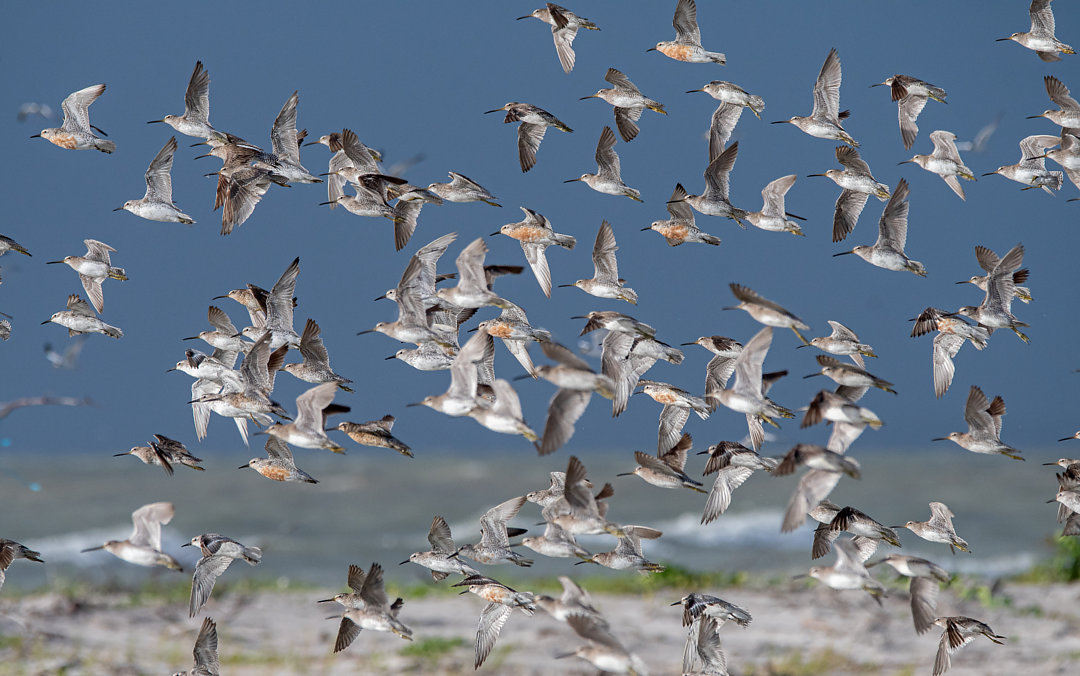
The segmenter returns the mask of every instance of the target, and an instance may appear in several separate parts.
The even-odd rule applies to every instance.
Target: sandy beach
[[[473,672],[473,642],[482,601],[471,595],[434,594],[407,601],[399,617],[415,631],[411,644],[391,634],[364,631],[346,651],[331,654],[337,627],[330,604],[315,604],[338,590],[304,590],[215,593],[203,613],[217,620],[222,674],[236,675],[297,674],[464,674]],[[699,589],[743,606],[755,616],[749,628],[727,625],[720,631],[731,674],[809,675],[818,674],[930,674],[940,632],[914,634],[905,590],[895,588],[880,608],[864,592],[837,592],[808,583],[792,582],[760,588]],[[191,650],[203,616],[187,619],[186,599],[137,597],[120,593],[45,593],[0,601],[0,674],[132,675],[169,673],[192,667]],[[1009,638],[1001,647],[980,638],[954,655],[951,674],[972,676],[1000,674],[1074,674],[1080,672],[1080,586],[1002,584],[994,592],[959,581],[941,592],[938,613],[976,617]],[[640,595],[594,594],[594,604],[608,617],[617,636],[643,658],[652,674],[679,674],[685,629],[680,626],[681,607],[670,607],[686,590],[667,589]],[[555,660],[581,643],[572,630],[541,611],[533,618],[514,612],[480,674],[593,674],[596,669],[576,658]]]

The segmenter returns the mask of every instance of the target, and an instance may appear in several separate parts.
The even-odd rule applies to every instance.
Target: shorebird
[[[671,219],[654,221],[650,226],[641,231],[654,230],[664,237],[669,246],[677,246],[689,242],[700,242],[718,246],[722,242],[718,237],[708,234],[696,227],[693,209],[687,201],[687,193],[681,184],[677,184],[666,206]]]
[[[381,175],[382,171],[378,165],[382,155],[363,144],[352,130],[345,128],[339,133],[337,132],[322,136],[316,140],[303,145],[324,145],[330,149],[333,154],[329,162],[326,178],[329,205],[332,211],[336,207],[339,200],[344,197],[344,186],[348,179],[343,175],[347,169],[358,169],[358,175],[371,174]]]
[[[144,505],[132,513],[134,529],[128,539],[120,541],[110,540],[100,546],[82,550],[83,553],[103,549],[117,557],[130,563],[148,567],[158,565],[182,572],[183,568],[173,557],[161,551],[161,526],[170,522],[174,514],[174,505],[169,502],[158,502]]]
[[[175,136],[170,138],[151,162],[145,174],[145,180],[147,187],[144,197],[137,200],[129,200],[113,211],[126,210],[144,219],[163,222],[177,222],[190,225],[196,222],[192,217],[184,213],[173,203],[171,173],[174,155],[177,148]]]
[[[185,92],[185,111],[182,116],[168,115],[159,120],[152,120],[147,123],[166,123],[178,132],[187,136],[209,139],[215,137],[218,133],[208,121],[209,113],[209,92],[210,78],[201,61],[197,61],[191,76]]]
[[[765,326],[792,329],[803,344],[809,344],[798,330],[809,330],[809,326],[793,314],[777,304],[764,298],[749,288],[732,282],[729,286],[733,294],[739,302],[738,306],[726,307],[721,309],[743,309],[754,319]]]
[[[1000,262],[1000,257],[994,252],[986,247],[979,245],[975,247],[977,260],[981,268],[989,274],[978,276],[973,276],[968,279],[956,283],[958,284],[970,283],[985,293],[994,267]],[[1024,303],[1029,303],[1032,299],[1030,291],[1027,287],[1018,286],[1028,280],[1030,269],[1023,268],[1013,272],[1012,277],[1014,286],[1013,295]]]
[[[600,98],[613,106],[616,125],[624,142],[630,142],[637,136],[639,129],[636,123],[639,119],[644,108],[666,115],[667,113],[662,104],[643,95],[637,87],[621,72],[613,68],[609,68],[604,78],[608,82],[614,87],[600,90],[595,94],[583,97],[579,100],[591,98]]]
[[[867,592],[880,604],[880,597],[886,594],[885,586],[871,577],[865,566],[859,559],[858,551],[853,543],[848,539],[836,541],[834,549],[838,558],[832,567],[824,567],[816,566],[810,568],[807,575],[833,589],[840,590],[861,589]]]
[[[831,169],[822,174],[811,174],[807,176],[824,176],[834,181],[842,190],[836,201],[833,219],[832,242],[839,242],[846,238],[854,228],[869,196],[873,195],[883,202],[888,200],[891,194],[887,185],[879,182],[874,178],[868,165],[861,157],[855,148],[847,146],[837,146],[835,153],[837,161],[843,166],[843,170]]]
[[[828,336],[814,338],[810,340],[809,345],[834,355],[849,356],[860,368],[865,366],[863,357],[877,357],[871,346],[860,342],[858,336],[849,328],[839,322],[832,320],[828,320],[828,324],[832,329],[832,333]]]
[[[1060,137],[1052,135],[1032,135],[1020,140],[1021,158],[1017,164],[1000,166],[992,172],[984,173],[983,176],[998,174],[1024,185],[1023,190],[1035,188],[1041,188],[1048,194],[1053,195],[1053,190],[1060,190],[1063,182],[1063,172],[1046,170],[1044,160],[1045,156],[1044,149],[1059,145]]]
[[[727,81],[713,80],[699,89],[689,90],[685,93],[705,92],[715,99],[724,103],[728,103],[743,107],[748,107],[760,119],[760,115],[765,105],[762,97],[748,93],[736,84]]]
[[[448,174],[452,180],[448,183],[432,183],[428,185],[427,189],[447,201],[459,203],[481,201],[492,206],[501,207],[487,189],[462,174],[450,171]]]
[[[193,649],[194,665],[193,669],[178,672],[173,676],[217,676],[220,672],[220,666],[218,654],[218,637],[216,623],[211,618],[206,617],[202,624]]]
[[[966,552],[971,553],[968,543],[957,536],[952,523],[953,512],[942,502],[930,502],[929,506],[932,514],[928,521],[922,522],[908,521],[902,527],[909,529],[919,537],[930,542],[935,542],[949,545],[953,555],[956,549]]]
[[[5,572],[14,560],[20,558],[26,559],[32,561],[44,563],[40,553],[32,550],[19,543],[12,540],[4,539],[0,538],[0,588],[2,588],[6,576]]]
[[[775,426],[774,417],[794,417],[790,411],[778,405],[765,395],[771,383],[763,377],[762,370],[764,359],[771,345],[772,335],[772,327],[766,326],[757,333],[743,348],[735,360],[734,366],[735,380],[731,388],[720,388],[708,398],[713,402],[717,402],[737,412],[744,413],[746,417],[751,444],[755,450],[759,450],[764,440],[764,434],[761,423],[766,421]]]
[[[477,406],[477,395],[480,379],[478,366],[492,361],[494,357],[494,346],[492,337],[481,328],[458,352],[450,367],[450,385],[445,393],[437,395],[429,395],[421,401],[411,405],[423,405],[450,416],[458,417],[467,415]]]
[[[194,617],[208,600],[217,579],[235,559],[241,559],[252,566],[257,565],[261,560],[262,553],[259,547],[248,547],[233,539],[216,533],[207,533],[196,536],[182,546],[196,546],[200,548],[202,556],[197,563],[193,577],[189,602],[189,617]]]
[[[911,579],[909,586],[910,602],[914,626],[917,634],[922,635],[932,627],[936,617],[936,601],[940,583],[948,584],[951,579],[950,574],[938,565],[924,558],[899,554],[890,554],[882,559],[866,565],[870,567],[880,564],[887,564],[898,573]]]
[[[570,615],[566,621],[577,634],[587,641],[585,645],[577,647],[573,652],[557,655],[556,659],[571,657],[577,657],[586,661],[604,673],[620,673],[635,676],[645,676],[647,672],[646,666],[639,656],[629,650],[610,632],[607,621],[594,615]]]
[[[1015,294],[1014,274],[1020,267],[1023,261],[1024,247],[1019,243],[1001,258],[989,273],[985,297],[979,306],[964,306],[958,309],[955,314],[964,316],[991,330],[1001,328],[1009,328],[1027,344],[1029,338],[1017,328],[1029,325],[1020,321],[1011,313],[1011,304]]]
[[[723,441],[709,447],[697,454],[706,454],[710,456],[703,474],[706,476],[713,473],[717,475],[707,497],[701,520],[702,524],[710,523],[727,510],[730,505],[733,491],[744,483],[755,470],[760,471],[772,472],[779,463],[778,459],[763,456],[737,442]]]
[[[646,51],[657,51],[675,60],[693,63],[716,63],[722,65],[726,64],[726,56],[722,53],[706,51],[702,49],[700,31],[697,19],[697,8],[694,0],[678,0],[673,19],[673,24],[676,34],[676,40],[660,42],[654,47]]]
[[[983,635],[994,643],[1003,645],[1004,636],[996,635],[990,626],[978,620],[968,617],[958,616],[936,618],[932,624],[945,629],[940,639],[933,670],[933,676],[939,676],[949,669],[951,665],[951,654],[973,641],[977,635]],[[1033,6],[1040,0],[1033,0]],[[1045,0],[1047,7],[1050,0]]]
[[[54,313],[50,319],[41,323],[46,324],[52,322],[68,328],[68,337],[84,333],[100,333],[118,339],[123,336],[122,330],[117,327],[108,324],[97,318],[90,306],[76,294],[70,294],[67,301],[67,310]]]
[[[939,331],[933,342],[932,361],[934,393],[939,399],[947,391],[954,377],[955,368],[952,361],[967,340],[979,350],[985,349],[990,336],[990,330],[982,326],[972,326],[965,321],[944,311],[929,307],[913,320],[915,324],[911,336],[917,337],[934,330]]]
[[[536,18],[550,25],[555,48],[561,65],[565,73],[569,74],[574,67],[576,57],[572,45],[577,33],[580,28],[591,30],[600,30],[593,22],[553,3],[546,3],[545,7],[534,10],[531,14],[516,18],[520,20],[530,18]]]
[[[525,216],[522,221],[503,225],[499,230],[491,235],[502,234],[519,241],[531,268],[543,293],[550,298],[551,286],[551,275],[545,252],[548,246],[555,244],[571,251],[576,244],[576,238],[570,235],[556,233],[547,218],[537,212],[525,207],[520,207]]]
[[[963,200],[967,199],[957,177],[973,181],[977,180],[972,171],[964,165],[959,155],[955,141],[956,135],[952,132],[941,130],[936,130],[930,134],[930,139],[934,146],[934,152],[930,155],[916,155],[900,164],[913,163],[930,172],[939,175],[955,194]]]
[[[794,116],[786,120],[777,121],[772,124],[791,123],[807,134],[820,138],[837,140],[856,148],[860,145],[841,127],[841,121],[848,117],[849,111],[839,111],[839,91],[842,77],[841,64],[836,48],[831,48],[821,68],[813,89],[814,103],[812,113],[808,116]]]
[[[891,99],[898,104],[898,117],[900,130],[905,149],[911,148],[918,133],[918,128],[916,120],[930,98],[943,104],[947,95],[945,91],[939,87],[910,76],[898,74],[870,87],[889,86],[891,91]]]
[[[847,475],[855,479],[861,478],[859,464],[852,459],[823,447],[809,444],[796,444],[783,458],[773,472],[773,476],[783,476],[793,473],[798,467],[805,466],[811,470],[802,476],[795,490],[789,500],[780,532],[789,532],[804,524],[807,515],[819,505],[828,496],[838,483],[842,475]]]
[[[874,387],[895,394],[891,383],[877,377],[856,365],[841,362],[834,357],[826,355],[817,355],[816,359],[822,371],[803,377],[807,378],[820,375],[828,377],[839,385],[851,388],[857,388]]]
[[[571,456],[566,468],[562,496],[553,500],[544,507],[542,514],[545,521],[555,523],[572,535],[606,533],[620,537],[624,534],[622,527],[606,519],[608,503],[601,501],[615,494],[610,484],[606,484],[595,497],[590,491],[592,484],[586,478],[586,468],[576,456]]]
[[[214,327],[214,331],[204,331],[195,336],[186,337],[182,340],[193,340],[200,339],[223,354],[216,357],[230,367],[234,363],[236,355],[249,349],[251,344],[243,339],[241,334],[224,311],[215,306],[208,306],[207,320]]]
[[[499,433],[521,435],[531,442],[536,442],[540,439],[524,420],[519,397],[511,384],[507,380],[495,378],[490,386],[494,394],[494,403],[483,401],[472,408],[467,415],[486,428]]]
[[[500,338],[507,349],[527,372],[535,378],[535,368],[528,351],[528,342],[542,342],[552,339],[549,331],[531,326],[523,309],[507,300],[507,305],[497,318],[480,322],[476,328],[469,331],[484,329],[489,335]]]
[[[536,595],[534,600],[538,607],[548,613],[556,620],[565,622],[572,616],[586,616],[594,618],[606,626],[606,621],[601,613],[593,606],[591,598],[587,591],[567,576],[563,575],[557,578],[564,590],[559,599],[546,595]]]
[[[609,127],[605,126],[598,141],[595,156],[598,167],[596,174],[582,174],[579,178],[567,180],[563,183],[576,182],[584,182],[595,191],[616,196],[625,196],[637,202],[642,202],[639,191],[626,185],[621,178],[620,162],[619,157],[614,148],[616,141],[614,133]]]
[[[618,544],[613,551],[594,554],[589,558],[578,561],[575,565],[586,563],[595,563],[614,570],[636,570],[646,572],[661,572],[665,571],[665,566],[647,560],[642,553],[641,539],[656,539],[662,536],[662,532],[656,529],[643,526],[629,525],[621,527],[622,535],[618,536]]]
[[[405,601],[399,598],[392,604],[389,603],[383,584],[383,568],[377,563],[372,563],[358,594],[364,606],[356,608],[347,608],[341,618],[333,652],[337,653],[347,648],[359,634],[362,629],[385,632],[391,632],[406,640],[412,640],[412,630],[396,618]]]
[[[688,419],[691,411],[695,412],[701,419],[708,419],[711,409],[704,399],[693,395],[682,389],[667,383],[649,380],[640,380],[638,384],[639,390],[663,406],[659,417],[657,454],[664,454],[679,447],[681,438],[685,442],[682,430]]]
[[[1046,151],[1044,157],[1053,160],[1061,166],[1063,171],[1073,184],[1080,188],[1080,130],[1063,127],[1060,138],[1060,148]]]
[[[683,605],[682,626],[688,626],[702,618],[712,618],[717,624],[717,628],[730,620],[743,627],[749,626],[753,619],[750,613],[739,606],[714,596],[697,593],[692,593],[669,605],[674,606]]]
[[[60,260],[46,262],[50,264],[66,264],[78,273],[83,287],[90,301],[100,314],[103,310],[104,301],[101,284],[105,279],[128,280],[123,268],[111,266],[109,252],[117,252],[114,248],[102,242],[91,239],[84,239],[84,243],[87,248],[87,253],[83,256],[67,256]]]
[[[601,340],[601,359],[602,371],[614,384],[614,395],[612,399],[612,414],[616,417],[625,411],[629,398],[636,388],[641,377],[660,359],[676,364],[682,363],[684,355],[680,350],[639,334],[612,330]]]
[[[1055,21],[1051,5],[1051,0],[1032,0],[1029,9],[1031,24],[1029,32],[1016,32],[1008,37],[995,40],[998,41],[1013,41],[1037,53],[1041,60],[1045,62],[1054,62],[1062,60],[1057,53],[1076,54],[1075,50],[1068,45],[1058,40],[1055,35]],[[940,672],[935,671],[935,676]]]
[[[712,158],[704,173],[705,189],[701,195],[682,195],[681,200],[674,194],[669,202],[684,201],[699,212],[706,215],[726,217],[733,219],[741,228],[746,229],[741,219],[746,218],[747,212],[732,205],[729,198],[730,182],[730,174],[738,155],[738,143],[737,141]]]
[[[326,603],[335,602],[347,609],[362,609],[366,607],[366,600],[360,595],[367,577],[367,573],[359,566],[355,564],[349,564],[347,574],[347,586],[353,591],[347,592],[339,593],[330,598],[317,601],[317,603]]]
[[[755,212],[747,212],[744,217],[756,227],[765,230],[779,232],[789,232],[794,235],[805,236],[798,223],[786,219],[785,202],[785,195],[794,183],[797,175],[792,174],[773,180],[762,189],[763,207],[761,211]]]
[[[604,219],[597,233],[592,253],[594,268],[594,276],[590,279],[581,279],[572,284],[558,285],[562,287],[576,287],[589,294],[601,298],[624,300],[632,304],[637,305],[637,293],[632,289],[624,286],[626,280],[619,277],[616,255],[618,249],[611,224]]]
[[[968,433],[952,432],[947,437],[933,439],[953,441],[966,450],[976,453],[989,454],[1000,454],[1014,459],[1025,460],[1020,456],[1015,454],[1020,452],[1000,441],[1002,418],[1006,412],[1004,401],[997,395],[991,403],[979,387],[973,385],[970,390],[965,407],[964,417],[968,425]]]
[[[413,457],[410,447],[406,445],[390,433],[397,418],[389,414],[378,420],[363,423],[345,422],[339,423],[335,429],[343,432],[359,445],[390,448],[407,457]]]
[[[89,122],[88,108],[105,90],[106,84],[97,84],[72,93],[61,104],[64,114],[63,125],[59,128],[47,128],[29,138],[43,138],[61,148],[75,150],[94,149],[111,154],[116,148],[115,142],[99,138],[92,131],[107,135]]]
[[[303,358],[303,362],[286,364],[282,365],[282,370],[306,382],[318,384],[326,382],[335,382],[343,391],[350,392],[354,391],[345,384],[353,382],[335,373],[329,364],[329,355],[321,337],[321,329],[315,321],[310,318],[306,321],[304,331],[299,340],[299,350]]]
[[[475,643],[474,669],[478,669],[490,654],[503,627],[516,607],[528,616],[532,616],[536,610],[535,597],[531,592],[519,592],[491,578],[476,573],[451,586],[462,586],[467,588],[462,593],[470,592],[488,602],[481,612]]]
[[[457,551],[448,525],[442,516],[434,516],[427,538],[432,550],[424,552],[416,552],[410,555],[408,559],[400,564],[412,562],[429,569],[435,582],[441,581],[451,574],[459,574],[465,576],[480,575],[477,571],[459,557],[453,556]]]
[[[319,482],[297,467],[292,454],[286,443],[275,436],[268,436],[265,446],[268,458],[253,458],[245,465],[240,466],[239,470],[250,467],[265,477],[276,481],[285,482],[297,481],[315,484]]]
[[[506,522],[514,518],[527,499],[522,495],[508,500],[488,510],[480,519],[481,541],[477,544],[467,544],[459,546],[450,558],[463,557],[488,565],[508,562],[520,567],[530,567],[534,562],[518,554],[511,549]]]
[[[256,321],[254,326],[245,328],[241,334],[254,341],[268,331],[271,336],[269,345],[271,351],[287,344],[291,348],[300,349],[301,338],[293,328],[293,319],[295,303],[295,292],[296,282],[299,271],[299,257],[295,257],[275,283],[269,293],[265,295],[265,321],[262,326]]]
[[[879,542],[883,541],[897,547],[901,546],[895,530],[880,523],[862,511],[850,506],[840,507],[827,499],[822,501],[808,514],[821,524],[815,530],[812,552],[812,558],[817,559],[828,553],[833,542],[844,532],[852,534],[860,562],[865,563],[877,549]]]
[[[536,154],[548,127],[553,127],[564,132],[570,133],[574,131],[550,113],[532,104],[516,102],[508,102],[502,107],[484,112],[487,114],[505,110],[504,123],[521,122],[517,131],[519,161],[522,172],[528,172],[536,165]]]
[[[727,387],[727,383],[735,368],[735,361],[743,348],[742,344],[726,336],[700,336],[696,341],[681,344],[685,346],[696,344],[702,346],[714,355],[706,365],[706,375],[704,396],[710,407],[714,411],[718,402],[717,394],[720,389]]]
[[[718,630],[722,623],[710,617],[693,622],[688,633],[684,648],[682,669],[683,675],[698,676],[722,676],[729,673],[727,668],[726,657],[723,652]],[[702,664],[701,670],[695,672],[694,667],[696,660],[700,660]]]
[[[608,398],[615,397],[615,383],[606,375],[597,373],[583,360],[566,347],[552,341],[541,342],[541,349],[548,358],[557,361],[558,365],[537,367],[536,374],[559,387],[549,403],[545,427],[538,449],[540,455],[550,454],[565,444],[575,432],[574,425],[584,412],[594,390]]]
[[[1062,127],[1063,131],[1080,127],[1080,104],[1071,96],[1069,88],[1054,76],[1044,76],[1044,83],[1048,94],[1053,103],[1057,104],[1060,110],[1047,110],[1037,116],[1030,116],[1026,119],[1045,118]]]
[[[477,308],[489,305],[504,308],[507,303],[489,288],[484,270],[484,261],[488,249],[482,238],[477,238],[461,251],[455,261],[458,272],[458,283],[456,287],[437,289],[436,294],[439,299],[456,306],[467,308]]]
[[[279,438],[289,444],[306,448],[326,449],[338,453],[344,453],[344,448],[328,438],[325,432],[325,419],[329,414],[349,411],[347,407],[331,404],[338,388],[338,382],[326,382],[309,389],[296,398],[297,412],[295,422],[287,424],[275,423],[259,433],[268,434]]]
[[[520,541],[522,545],[544,556],[559,558],[577,557],[583,559],[590,558],[592,554],[579,545],[573,535],[569,533],[556,523],[547,521],[543,536],[524,538]],[[540,604],[541,597],[537,597],[538,605],[551,612],[549,608]]]
[[[191,454],[183,443],[159,434],[154,434],[154,439],[149,446],[137,446],[125,453],[117,454],[113,457],[119,457],[125,455],[133,455],[146,464],[160,465],[170,477],[173,473],[172,465],[182,465],[198,471],[206,471],[198,464],[203,461]]]
[[[28,256],[32,256],[27,249],[9,237],[0,234],[0,257],[10,251],[14,251]]]
[[[294,91],[282,107],[274,122],[271,132],[272,152],[270,156],[260,155],[253,163],[254,167],[271,171],[291,183],[321,183],[323,180],[311,174],[301,165],[299,153],[299,143],[306,132],[298,133],[296,127],[298,92]]]
[[[908,198],[910,192],[906,179],[900,179],[879,220],[878,238],[874,245],[855,247],[851,250],[834,254],[834,257],[847,254],[854,254],[876,267],[896,271],[908,271],[925,278],[927,273],[924,265],[907,257],[905,250],[907,235],[909,205]]]
[[[874,412],[858,405],[849,397],[822,389],[813,399],[807,409],[800,426],[802,428],[812,426],[824,420],[830,422],[841,424],[845,423],[858,426],[869,425],[876,429],[881,427],[883,423]],[[855,388],[843,386],[837,390],[844,391],[865,391],[866,387]],[[829,448],[839,453],[843,451]]]
[[[638,465],[632,472],[616,474],[619,476],[628,476],[637,475],[650,484],[664,488],[680,488],[685,487],[700,493],[707,493],[699,487],[703,484],[691,478],[684,471],[687,454],[692,445],[692,437],[688,434],[683,434],[676,444],[657,456],[640,451],[635,451],[634,455]]]

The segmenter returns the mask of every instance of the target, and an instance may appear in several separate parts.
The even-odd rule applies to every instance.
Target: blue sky
[[[337,371],[356,381],[356,393],[338,396],[358,422],[394,413],[398,435],[416,450],[479,448],[534,453],[525,441],[405,404],[446,389],[446,373],[421,373],[386,357],[402,346],[381,335],[354,335],[397,314],[392,304],[370,300],[395,284],[414,249],[449,231],[459,235],[439,268],[451,272],[457,251],[477,236],[486,237],[489,263],[525,264],[518,242],[487,234],[520,218],[519,204],[546,215],[557,230],[579,238],[575,251],[548,251],[555,284],[590,276],[592,239],[604,218],[616,228],[621,274],[642,298],[637,307],[560,288],[547,300],[530,274],[498,281],[497,291],[525,308],[531,321],[572,347],[582,323],[568,318],[595,309],[618,309],[658,328],[659,338],[674,345],[714,333],[747,341],[760,327],[743,313],[719,311],[733,302],[727,284],[736,281],[789,308],[824,336],[829,318],[846,323],[878,351],[869,370],[895,384],[899,396],[873,391],[862,401],[887,423],[881,431],[866,433],[852,450],[914,448],[963,427],[963,406],[972,383],[1008,404],[1004,440],[1042,460],[1056,439],[1076,431],[1075,270],[1077,187],[1067,183],[1054,198],[992,175],[964,185],[969,199],[961,203],[937,177],[900,161],[931,150],[928,132],[946,128],[965,140],[1001,117],[985,152],[963,155],[977,175],[1018,161],[1021,137],[1059,131],[1048,121],[1023,119],[1050,107],[1042,76],[1053,74],[1078,91],[1080,56],[1047,65],[1021,46],[993,40],[1028,27],[1027,3],[860,3],[702,3],[698,5],[705,47],[728,54],[728,66],[683,64],[645,50],[672,35],[673,3],[583,3],[571,7],[603,29],[578,35],[576,70],[561,72],[546,24],[515,20],[539,2],[338,3],[298,12],[294,3],[195,4],[185,13],[163,5],[107,5],[70,14],[21,2],[8,8],[0,59],[6,74],[0,128],[5,142],[5,219],[0,229],[35,254],[1,258],[0,310],[14,316],[13,338],[0,345],[0,400],[45,393],[92,397],[95,407],[21,410],[0,422],[0,434],[13,449],[118,452],[161,432],[202,450],[242,448],[231,421],[213,418],[208,439],[195,444],[187,375],[166,372],[191,344],[179,339],[205,329],[209,299],[250,282],[269,288],[295,255],[301,258],[296,326],[316,318]],[[317,137],[348,126],[392,163],[423,155],[404,175],[417,185],[446,180],[446,171],[464,172],[496,194],[503,209],[468,203],[425,208],[408,249],[394,253],[389,222],[316,206],[326,199],[324,186],[271,190],[250,220],[228,237],[219,236],[220,214],[211,212],[214,181],[201,175],[219,167],[181,136],[173,171],[174,199],[198,224],[151,223],[112,209],[142,195],[144,169],[173,131],[145,121],[183,112],[183,92],[195,61],[201,59],[211,75],[211,123],[267,147],[272,120],[290,93],[300,90],[298,125]],[[908,252],[930,271],[925,279],[830,255],[873,240],[883,205],[872,199],[846,243],[829,241],[836,185],[804,175],[836,167],[833,143],[767,122],[810,113],[812,84],[830,47],[837,47],[844,68],[840,107],[853,111],[845,125],[879,180],[893,186],[904,176],[912,186]],[[639,231],[660,217],[676,181],[699,193],[707,154],[704,136],[715,102],[703,94],[685,94],[713,79],[731,80],[766,99],[762,122],[746,111],[732,137],[741,144],[730,193],[736,206],[756,211],[764,184],[787,173],[800,175],[787,200],[788,210],[805,217],[806,238],[739,228],[730,220],[698,216],[698,225],[723,239],[723,245],[668,247],[656,233]],[[911,340],[908,320],[928,305],[951,308],[980,302],[980,291],[953,283],[979,272],[973,251],[979,243],[1001,253],[1023,241],[1035,303],[1012,308],[1030,326],[1030,346],[1009,332],[996,333],[987,351],[961,350],[953,387],[941,401],[932,396],[929,337]],[[123,340],[91,335],[78,371],[56,371],[43,359],[42,344],[67,345],[63,328],[40,324],[81,288],[72,270],[43,263],[81,252],[84,237],[108,242],[131,281],[105,283],[105,320],[124,329]],[[613,123],[609,104],[577,100],[603,87],[606,68],[617,67],[670,114],[643,113],[639,138],[616,145],[626,183],[643,191],[644,205],[562,182],[594,169],[593,152],[602,127]],[[119,145],[116,154],[63,151],[29,135],[57,123],[15,122],[17,105],[35,100],[58,108],[66,94],[101,81],[109,86],[89,115]],[[591,448],[651,449],[660,405],[636,396],[626,414],[613,421],[606,401],[595,400],[552,468]],[[913,150],[904,151],[887,88],[868,88],[896,72],[912,75],[946,88],[949,104],[928,103]],[[515,127],[483,113],[508,101],[528,101],[554,113],[576,131],[547,133],[531,173],[518,170]],[[800,377],[817,370],[813,350],[797,350],[794,334],[778,330],[764,368],[790,370],[771,395],[788,407],[805,406],[825,381]],[[707,352],[691,346],[681,367],[659,364],[646,376],[701,392]],[[703,445],[745,435],[744,417],[721,408],[708,422],[692,419],[687,428]],[[540,431],[553,386],[542,382],[517,382],[527,421]],[[799,430],[796,420],[765,451],[781,453],[796,441],[824,443],[827,429]],[[282,373],[273,397],[289,409],[307,385]],[[1075,43],[1076,7],[1056,3],[1060,38]],[[326,170],[326,148],[304,148],[301,160],[314,174]],[[495,371],[508,379],[522,370],[499,345]],[[232,301],[216,301],[239,326],[246,313]]]

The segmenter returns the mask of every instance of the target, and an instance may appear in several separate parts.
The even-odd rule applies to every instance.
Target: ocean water
[[[479,451],[466,456],[418,448],[414,460],[383,449],[351,449],[345,457],[296,448],[297,464],[322,482],[317,485],[273,483],[247,468],[237,469],[256,453],[194,449],[204,459],[205,473],[178,467],[174,477],[129,457],[112,458],[111,451],[36,454],[0,449],[0,487],[6,506],[0,513],[0,537],[12,538],[43,553],[47,566],[19,562],[8,571],[6,587],[41,589],[58,577],[136,585],[152,577],[165,580],[176,572],[144,569],[121,561],[104,552],[79,553],[108,539],[125,539],[131,532],[130,512],[148,502],[164,500],[175,503],[176,517],[163,529],[164,549],[191,571],[198,553],[179,546],[201,532],[219,532],[265,550],[259,568],[229,573],[336,587],[343,584],[347,564],[382,562],[390,579],[405,583],[430,579],[426,570],[412,564],[398,566],[411,552],[428,549],[426,537],[433,515],[443,515],[459,545],[479,538],[478,518],[490,507],[512,497],[548,486],[548,471],[565,469],[566,453],[541,458],[513,443],[503,451]],[[995,577],[1024,570],[1052,554],[1051,536],[1060,532],[1054,504],[1045,504],[1057,492],[1053,468],[1039,464],[1056,459],[1059,448],[1028,454],[1028,462],[968,454],[943,443],[931,449],[854,454],[862,464],[862,480],[842,479],[830,499],[841,505],[854,505],[888,526],[928,518],[930,500],[949,504],[958,534],[970,543],[974,554],[951,554],[946,546],[922,541],[901,529],[902,552],[930,558],[952,571]],[[597,487],[610,480],[616,489],[608,516],[617,523],[649,525],[665,532],[660,540],[644,542],[646,557],[700,571],[794,574],[809,567],[813,523],[786,535],[779,531],[784,508],[797,479],[756,474],[735,492],[731,509],[710,525],[699,524],[704,494],[655,488],[634,476],[614,477],[635,467],[631,450],[579,453]],[[511,570],[514,577],[576,573],[629,575],[589,565],[587,572],[568,559],[548,559],[521,548],[537,565]],[[539,507],[528,502],[511,524],[541,534]],[[615,544],[610,536],[581,537],[580,542],[591,551],[605,551]],[[705,458],[691,455],[687,471],[699,475]],[[487,570],[497,579],[506,565]]]

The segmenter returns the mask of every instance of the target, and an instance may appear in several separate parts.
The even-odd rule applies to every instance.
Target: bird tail
[[[122,330],[117,327],[114,327],[109,325],[105,325],[103,329],[104,332],[107,336],[119,339],[123,336]]]
[[[115,151],[116,147],[116,143],[112,141],[108,140],[100,140],[100,138],[97,142],[95,147],[99,150],[106,153],[111,153]]]
[[[706,233],[702,233],[701,237],[703,242],[716,246],[721,245],[721,240],[720,238]]]
[[[262,553],[260,547],[246,547],[243,549],[242,556],[246,562],[253,566],[259,563],[261,560]]]
[[[110,267],[107,273],[107,276],[112,279],[123,281],[128,281],[124,268],[114,267]]]
[[[760,119],[760,113],[762,112],[765,105],[763,98],[759,96],[753,95],[748,98],[748,106],[755,115]]]
[[[571,251],[576,245],[576,239],[574,236],[561,234],[556,233],[554,237],[557,244]]]

